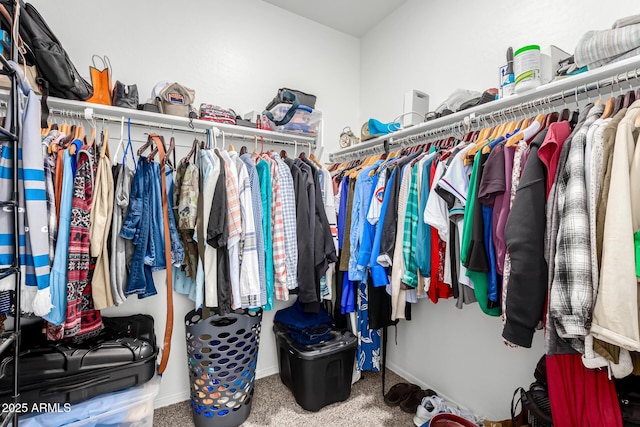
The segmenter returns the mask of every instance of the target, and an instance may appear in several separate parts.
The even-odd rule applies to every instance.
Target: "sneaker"
[[[421,404],[417,407],[413,422],[417,427],[421,427],[424,425],[439,413],[447,413],[456,415],[466,419],[477,424],[477,418],[472,412],[462,409],[453,403],[445,400],[438,396],[429,396],[424,398]]]
[[[426,396],[416,410],[416,414],[413,419],[414,423],[417,427],[420,427],[440,412],[450,412],[450,409],[457,408],[454,404],[446,401],[438,396]]]

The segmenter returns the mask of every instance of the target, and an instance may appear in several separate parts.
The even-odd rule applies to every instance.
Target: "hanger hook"
[[[586,83],[585,82],[584,89],[586,94],[587,94],[589,104],[590,103],[592,103],[591,95],[590,91],[589,91]]]

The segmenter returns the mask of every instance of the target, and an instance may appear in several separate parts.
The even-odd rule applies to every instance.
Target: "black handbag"
[[[280,88],[276,96],[267,106],[263,114],[277,126],[281,126],[287,124],[293,117],[297,109],[301,104],[315,110],[316,96],[296,90],[285,88]],[[277,121],[275,120],[270,110],[282,103],[291,104],[290,108],[282,119]]]
[[[126,85],[121,82],[117,80],[113,88],[112,101],[113,105],[119,107],[134,109],[138,109],[139,97],[138,90],[136,84],[130,85]]]
[[[533,427],[553,427],[550,401],[546,387],[538,382],[533,382],[527,391],[521,387],[515,391],[512,401],[511,413],[513,425],[516,425],[515,422],[516,407],[519,402],[529,415],[529,424]],[[519,400],[515,400],[519,395]]]

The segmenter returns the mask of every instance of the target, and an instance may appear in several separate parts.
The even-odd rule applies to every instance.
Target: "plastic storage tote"
[[[45,412],[28,416],[20,417],[18,427],[153,427],[154,401],[159,392],[160,386],[160,378],[158,375],[143,385],[105,394],[80,403],[67,406],[60,405],[58,412]],[[48,411],[55,410],[52,406]]]
[[[262,314],[262,310],[243,314],[231,313],[224,316],[214,315],[202,320],[201,310],[194,310],[185,315],[188,359],[191,388],[191,405],[195,427],[237,427],[247,419],[250,413],[254,387]]]
[[[287,333],[274,326],[274,331],[276,336],[280,375],[282,382],[290,389],[299,405],[309,411],[317,411],[329,404],[343,401],[349,398],[351,392],[352,376],[357,344],[357,337],[348,331],[344,333],[332,331],[332,339],[313,345],[303,345],[293,342]]]
[[[285,125],[277,126],[263,115],[264,121],[269,125],[262,127],[275,131],[291,133],[297,133],[311,135],[317,135],[320,122],[323,114],[319,111],[300,104],[291,120]],[[291,104],[281,103],[270,109],[275,121],[280,121],[291,107]]]

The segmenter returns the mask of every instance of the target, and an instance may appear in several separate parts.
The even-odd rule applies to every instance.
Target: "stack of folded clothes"
[[[219,123],[229,124],[234,125],[236,124],[236,115],[234,111],[230,109],[226,109],[221,107],[210,104],[204,104],[204,103],[200,105],[200,114],[199,116],[201,120],[205,120],[212,121]]]
[[[293,341],[302,345],[314,345],[332,338],[331,331],[334,329],[335,325],[333,320],[321,306],[319,313],[305,313],[301,304],[296,300],[290,307],[277,311],[274,317],[274,323],[282,330],[286,331]]]
[[[575,64],[579,67],[586,67],[590,70],[611,63],[635,56],[640,54],[640,15],[634,15],[617,20],[613,25],[611,29],[600,31],[589,31],[582,36],[577,45],[575,51]]]

